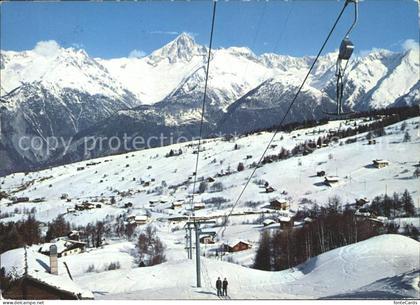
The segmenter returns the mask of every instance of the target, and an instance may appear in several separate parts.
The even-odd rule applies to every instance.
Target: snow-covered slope
[[[393,276],[389,276],[362,287],[342,294],[329,296],[328,298],[341,299],[339,298],[346,299],[403,299],[408,298],[419,299],[420,295],[419,283],[420,275],[420,270],[418,269],[414,271],[401,273]]]
[[[360,110],[368,108],[384,108],[390,105],[399,98],[408,94],[418,94],[418,90],[414,86],[419,83],[419,73],[420,69],[419,62],[419,49],[412,49],[401,53],[395,53],[385,50],[377,50],[368,55],[357,60],[354,64],[348,78],[347,87],[347,96],[350,106]],[[417,103],[420,101],[413,97],[409,103]]]
[[[396,277],[403,273],[412,273],[411,280],[418,280],[419,264],[418,257],[420,243],[409,238],[397,235],[382,235],[371,239],[324,253],[295,268],[278,272],[271,272],[255,270],[229,263],[212,259],[202,258],[203,280],[203,288],[195,288],[195,265],[193,261],[184,260],[176,260],[152,267],[126,269],[97,273],[86,274],[76,277],[75,281],[80,285],[96,293],[96,299],[212,299],[217,298],[215,291],[214,282],[219,277],[229,279],[229,288],[228,292],[231,299],[277,299],[300,298],[318,298],[341,294],[350,291],[363,293],[363,298],[373,298],[377,297],[375,284],[371,284],[387,277]],[[411,293],[414,288],[410,291],[400,290],[398,297],[417,297]],[[81,255],[76,258],[83,262],[85,257]],[[394,280],[395,284],[401,285],[405,282]]]
[[[85,253],[59,258],[59,276],[50,275],[46,272],[49,264],[47,256],[36,252],[37,245],[28,249],[29,269],[35,276],[55,286],[80,292],[87,296],[91,290],[97,299],[217,299],[215,288],[216,277],[227,278],[229,282],[228,291],[229,299],[274,299],[359,298],[365,299],[374,298],[418,298],[418,285],[420,264],[418,258],[420,243],[407,237],[392,234],[378,236],[358,243],[343,247],[321,254],[294,268],[276,272],[261,271],[209,258],[202,258],[202,288],[195,288],[195,261],[178,258],[169,258],[168,262],[150,267],[136,267],[129,253],[133,246],[126,242],[107,245],[102,248],[92,249]],[[1,254],[2,265],[6,271],[18,276],[23,272],[23,249],[17,249]],[[112,262],[121,264],[121,269],[108,271],[104,268]],[[69,279],[63,261],[67,264],[75,282]],[[177,250],[170,248],[169,253]]]
[[[196,156],[193,152],[197,149],[188,143],[178,144],[92,160],[100,164],[86,166],[87,162],[80,162],[27,174],[19,173],[9,175],[1,179],[1,188],[7,192],[15,191],[22,185],[30,183],[27,188],[16,192],[15,196],[27,196],[32,199],[39,197],[45,197],[47,201],[41,204],[30,202],[7,206],[8,200],[0,201],[2,213],[11,212],[11,216],[0,221],[15,221],[25,216],[22,209],[36,207],[38,219],[46,222],[63,213],[68,220],[76,224],[86,224],[90,219],[99,220],[107,215],[117,215],[126,210],[120,207],[127,202],[132,202],[135,209],[143,210],[148,209],[155,213],[155,218],[183,215],[189,206],[176,210],[169,209],[170,203],[159,208],[149,207],[149,200],[156,199],[163,195],[169,196],[170,200],[185,199],[191,193],[192,185],[188,183],[194,171],[193,166]],[[270,198],[285,197],[291,201],[293,209],[297,209],[302,198],[312,199],[321,204],[326,203],[329,197],[339,195],[343,202],[353,202],[357,198],[366,196],[370,198],[383,193],[401,192],[408,188],[416,204],[418,200],[418,181],[412,176],[419,158],[415,152],[419,149],[420,141],[418,133],[419,121],[417,117],[406,121],[407,125],[406,129],[411,136],[411,141],[403,142],[404,133],[399,123],[386,128],[387,135],[376,138],[377,145],[367,145],[366,134],[355,135],[356,142],[342,145],[332,145],[316,150],[311,154],[268,164],[257,170],[254,181],[247,189],[237,209],[243,211],[250,209],[245,202],[250,201],[260,203],[252,209],[258,210],[267,205]],[[230,141],[219,139],[206,140],[203,146],[205,150],[201,153],[198,171],[200,177],[214,177],[221,173],[232,173],[215,179],[223,185],[222,190],[210,191],[213,184],[209,183],[209,191],[201,195],[197,200],[205,200],[217,197],[228,200],[219,207],[211,204],[204,210],[196,212],[200,215],[223,215],[240,192],[252,169],[250,165],[258,160],[272,134],[266,132]],[[282,146],[290,150],[297,144],[324,136],[331,130],[348,128],[358,124],[367,124],[362,120],[355,121],[335,121],[317,127],[279,134],[267,154],[278,154]],[[67,214],[65,210],[86,199],[96,201],[101,198],[108,199],[114,195],[119,202],[118,206],[105,205],[102,209]],[[340,179],[340,183],[333,187],[324,186],[322,177],[316,177],[316,172],[321,170]],[[269,194],[262,192],[257,180],[267,180],[277,191]],[[391,162],[387,168],[374,169],[370,165],[374,159],[385,159]],[[181,155],[168,158],[164,156],[172,149],[176,151],[183,150]],[[73,202],[56,201],[64,193],[68,193]],[[236,170],[239,162],[244,162],[245,170],[240,172]],[[127,191],[132,193],[128,196],[119,196],[116,191]],[[143,181],[149,181],[150,186],[144,186]],[[236,143],[240,149],[233,150]],[[84,167],[84,170],[78,171],[77,167]],[[22,211],[15,214],[15,208]],[[284,190],[288,195],[281,195]]]
[[[0,200],[1,222],[17,221],[25,217],[35,207],[35,218],[45,223],[60,215],[75,226],[101,221],[113,224],[122,215],[150,215],[149,223],[157,228],[158,235],[166,246],[167,262],[158,266],[138,268],[134,257],[135,249],[132,242],[111,240],[109,245],[80,254],[62,258],[68,265],[75,281],[80,286],[94,292],[96,298],[124,299],[175,298],[217,298],[214,291],[214,282],[217,277],[227,277],[230,283],[229,293],[231,298],[298,298],[383,297],[396,298],[415,297],[419,266],[419,242],[399,235],[384,235],[330,251],[312,259],[297,267],[279,272],[259,271],[244,267],[252,265],[261,232],[277,228],[278,224],[265,228],[258,220],[262,211],[268,217],[276,217],[276,212],[266,208],[271,198],[285,198],[291,203],[291,209],[296,211],[305,197],[324,205],[331,196],[338,195],[344,203],[366,196],[369,200],[377,195],[408,190],[416,204],[419,202],[418,181],[413,175],[418,159],[420,140],[418,135],[419,117],[386,127],[386,136],[376,137],[376,145],[367,145],[366,134],[353,135],[355,142],[332,145],[318,149],[311,154],[263,165],[257,172],[230,219],[221,241],[202,247],[203,289],[194,288],[195,263],[185,259],[185,221],[173,221],[173,217],[184,217],[190,213],[188,199],[192,189],[191,180],[196,155],[190,142],[98,159],[66,165],[28,174],[16,173],[0,179],[2,189],[18,197],[29,197],[30,201],[12,204],[8,199]],[[204,193],[196,196],[196,202],[205,201],[205,208],[195,212],[197,216],[211,217],[219,224],[230,210],[252,169],[248,166],[257,160],[272,134],[266,132],[228,141],[219,139],[205,140],[199,162],[198,178],[215,177]],[[299,143],[325,135],[330,131],[372,122],[360,120],[335,121],[316,127],[279,134],[267,154],[276,154],[283,147],[290,149]],[[243,238],[252,245],[252,249],[227,255],[235,264],[213,258],[211,253],[220,243]],[[86,200],[102,204],[101,208],[74,212],[66,210]],[[323,184],[323,178],[315,175],[320,170],[339,177],[340,183],[332,187]],[[371,167],[372,160],[379,158],[390,160],[390,166],[380,169]],[[261,189],[260,181],[268,181],[277,191],[267,194]],[[170,203],[178,199],[186,200],[183,206],[174,210]],[[120,264],[121,270],[106,271],[106,267],[115,262]],[[164,157],[171,150],[183,152],[180,156]],[[236,169],[239,162],[244,162],[245,170],[238,173]],[[411,136],[410,141],[402,142],[405,130]],[[68,193],[71,203],[59,198]],[[33,202],[35,198],[45,197],[43,202]],[[117,204],[108,204],[113,195]],[[151,204],[150,200],[161,201],[156,205]],[[123,205],[132,202],[132,209]],[[218,177],[221,172],[230,174]],[[407,220],[418,226],[418,222]],[[94,272],[88,272],[92,265]]]

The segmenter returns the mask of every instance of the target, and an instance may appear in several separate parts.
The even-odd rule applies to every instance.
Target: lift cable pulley
[[[346,0],[344,8],[345,8],[350,4],[354,4],[354,18],[352,24],[346,33],[340,45],[339,52],[336,64],[336,74],[335,72],[336,80],[336,112],[331,112],[323,111],[327,114],[333,116],[341,116],[350,114],[352,112],[344,112],[343,107],[343,98],[345,82],[343,80],[352,54],[354,49],[354,45],[349,38],[350,33],[354,28],[357,22],[358,18],[358,0]]]

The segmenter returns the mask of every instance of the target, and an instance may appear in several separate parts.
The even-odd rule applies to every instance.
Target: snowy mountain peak
[[[195,41],[193,36],[185,32],[183,32],[174,40],[172,41],[178,44],[195,44]]]
[[[169,63],[182,62],[189,62],[195,56],[201,56],[206,54],[206,48],[202,46],[197,44],[194,39],[190,34],[186,33],[181,33],[178,37],[161,48],[152,53],[149,58],[153,63],[157,63],[162,60],[168,60]]]
[[[231,47],[227,49],[231,54],[234,54],[239,56],[254,57],[254,58],[256,57],[252,50],[246,47]]]

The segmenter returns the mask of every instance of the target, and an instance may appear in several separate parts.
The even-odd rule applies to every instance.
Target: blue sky
[[[188,2],[150,1],[148,2],[108,2],[104,3],[92,2],[10,2],[1,4],[1,50],[23,50],[32,49],[38,41],[54,40],[64,47],[76,46],[85,49],[91,56],[105,58],[122,57],[137,49],[139,54],[147,54],[175,38],[179,32],[191,32],[199,44],[208,44],[212,4],[208,1],[194,1]],[[232,1],[219,1],[217,9],[214,43],[215,47],[247,46],[256,53],[273,52],[298,56],[315,54],[343,5],[343,1],[256,1],[244,2]],[[377,48],[384,48],[396,51],[400,50],[402,43],[408,39],[418,40],[418,8],[415,0],[366,0],[360,3],[360,19],[351,37],[359,52]],[[326,51],[331,51],[337,48],[352,18],[352,7],[349,7]]]

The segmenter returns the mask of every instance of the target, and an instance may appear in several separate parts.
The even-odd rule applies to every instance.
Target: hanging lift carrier
[[[328,112],[324,111],[324,113],[334,116],[340,116],[349,114],[352,112],[344,112],[343,109],[344,80],[343,79],[350,59],[354,49],[354,45],[349,38],[351,32],[356,24],[358,17],[358,0],[346,0],[345,6],[352,4],[354,5],[354,19],[352,25],[346,33],[344,38],[341,43],[337,60],[336,65],[336,74],[335,72],[336,80],[336,107],[337,107],[335,112]]]

